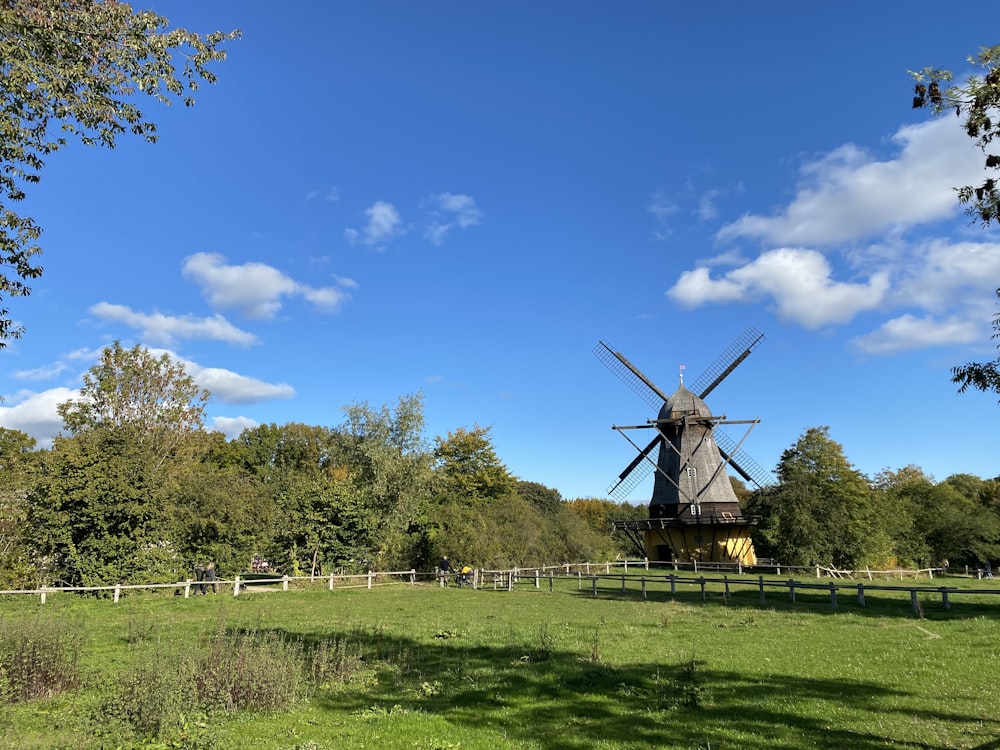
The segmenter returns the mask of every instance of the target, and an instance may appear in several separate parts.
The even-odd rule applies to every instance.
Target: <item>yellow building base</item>
[[[740,563],[744,565],[755,565],[757,561],[748,526],[738,525],[714,525],[687,525],[645,530],[643,542],[647,559],[655,561]]]

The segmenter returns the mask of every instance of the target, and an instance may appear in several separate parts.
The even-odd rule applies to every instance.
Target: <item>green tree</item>
[[[446,438],[439,437],[435,439],[434,455],[436,472],[444,481],[449,490],[472,500],[490,501],[506,495],[513,489],[516,481],[497,455],[489,434],[490,428],[476,425],[471,429],[461,428],[449,433]]]
[[[891,542],[879,507],[865,477],[851,465],[844,454],[842,446],[831,439],[827,427],[809,428],[793,446],[784,452],[777,467],[778,485],[756,492],[748,504],[750,512],[761,519],[754,532],[754,543],[759,552],[775,557],[790,565],[831,565],[839,567],[855,567],[866,564],[882,564],[890,554]]]
[[[138,93],[167,104],[178,99],[190,107],[200,83],[217,80],[208,65],[226,58],[222,43],[239,37],[239,31],[202,35],[179,28],[170,28],[168,19],[149,11],[134,11],[129,5],[113,0],[4,0],[0,5],[0,231],[0,299],[29,295],[32,289],[25,283],[43,274],[36,260],[41,227],[30,217],[17,214],[11,205],[26,198],[26,186],[38,183],[46,156],[64,147],[71,136],[86,144],[114,148],[118,135],[131,134],[153,143],[157,138],[156,127],[135,104]],[[0,349],[8,338],[19,338],[24,330],[8,317],[8,308],[0,309]]]
[[[117,342],[103,351],[100,361],[85,374],[80,397],[57,406],[70,435],[57,437],[44,463],[29,503],[29,517],[54,573],[73,583],[97,584],[168,577],[177,572],[180,550],[168,512],[178,478],[189,463],[199,460],[201,425],[208,392],[198,388],[182,367],[165,355],[155,358],[147,349],[137,346],[127,351]]]
[[[1000,134],[1000,118],[996,115],[1000,102],[1000,45],[981,48],[978,54],[967,59],[969,63],[982,69],[982,74],[970,76],[963,85],[952,84],[953,74],[949,70],[929,67],[919,71],[910,71],[915,82],[913,108],[931,108],[936,114],[953,110],[962,120],[965,131],[984,153],[984,165],[989,174],[981,184],[956,187],[960,202],[966,205],[966,212],[984,226],[1000,222],[1000,182],[996,176],[1000,166],[1000,154],[993,143]],[[952,368],[952,381],[959,385],[959,393],[971,388],[1000,395],[1000,356],[996,361],[971,362]],[[993,319],[994,339],[1000,338],[1000,312]]]
[[[117,341],[102,351],[100,362],[84,374],[80,398],[60,403],[57,408],[67,430],[74,435],[100,428],[127,434],[136,441],[152,448],[156,459],[159,464],[183,443],[188,433],[203,427],[205,405],[209,397],[208,391],[198,387],[182,365],[174,361],[166,353],[157,358],[147,349],[138,345],[127,350]]]
[[[176,547],[169,536],[162,474],[150,459],[148,448],[121,431],[97,428],[72,437],[56,437],[52,450],[45,455],[29,498],[29,519],[44,567],[45,578],[75,585],[106,585],[118,582],[145,582],[171,579],[179,565]]]
[[[337,431],[340,454],[348,471],[354,495],[371,519],[372,532],[365,553],[368,563],[381,566],[406,565],[427,555],[424,521],[433,457],[424,440],[423,395],[419,394],[400,397],[394,409],[385,405],[378,409],[370,407],[367,402],[355,402],[344,408],[345,421]]]
[[[0,427],[0,588],[15,588],[30,584],[32,576],[31,536],[29,532],[27,499],[31,488],[40,454],[35,450],[36,441],[24,432]]]

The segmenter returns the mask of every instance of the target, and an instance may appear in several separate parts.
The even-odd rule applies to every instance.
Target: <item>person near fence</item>
[[[449,560],[447,556],[443,556],[439,564],[439,568],[441,579],[446,583],[451,569],[451,565]]]
[[[993,579],[994,577],[993,575],[990,561],[986,560],[984,568],[984,577],[988,579]]]
[[[205,575],[205,568],[199,560],[194,567],[195,578],[196,582],[195,589],[195,593],[205,593],[205,587],[203,582]]]
[[[473,569],[467,565],[462,567],[457,579],[458,586],[466,586],[472,584]]]
[[[214,561],[210,561],[205,570],[205,579],[211,587],[212,593],[217,593],[216,584],[216,567]]]

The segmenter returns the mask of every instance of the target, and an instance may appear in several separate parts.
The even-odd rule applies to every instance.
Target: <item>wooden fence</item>
[[[972,595],[999,595],[1000,588],[960,588],[952,586],[913,586],[865,583],[840,583],[833,581],[826,583],[815,583],[793,579],[781,580],[747,576],[732,578],[727,575],[713,577],[675,574],[659,575],[654,574],[602,573],[585,574],[579,570],[575,577],[580,590],[588,581],[594,597],[599,596],[602,581],[611,583],[616,593],[627,594],[630,585],[646,599],[650,585],[668,586],[670,597],[678,595],[678,586],[697,587],[702,601],[707,600],[709,584],[718,587],[722,596],[728,599],[738,587],[756,588],[758,592],[760,606],[766,606],[768,589],[784,591],[791,602],[796,602],[796,592],[813,591],[828,593],[831,607],[837,610],[841,596],[855,596],[858,606],[867,606],[867,596],[873,592],[908,593],[913,614],[923,615],[922,595],[940,597],[943,610],[950,610],[953,597]],[[490,575],[493,589],[513,591],[516,583],[528,582],[538,589],[546,585],[551,592],[556,579],[568,577],[562,573],[556,576],[551,568],[546,575],[541,569],[514,569],[506,571],[482,571]],[[484,577],[484,582],[487,587],[490,581]],[[603,590],[611,588],[605,584]]]
[[[831,606],[837,609],[840,596],[856,596],[859,606],[865,606],[867,596],[873,592],[908,592],[913,613],[923,613],[919,595],[939,597],[945,610],[950,609],[952,596],[1000,594],[1000,588],[967,589],[950,586],[929,586],[874,584],[875,577],[882,579],[927,576],[930,580],[940,568],[903,571],[842,571],[824,567],[794,568],[777,565],[743,566],[738,564],[658,563],[645,560],[623,560],[603,563],[577,563],[525,568],[473,570],[471,588],[514,591],[515,585],[527,583],[538,589],[546,585],[551,592],[557,580],[574,579],[581,590],[588,582],[594,596],[611,585],[625,594],[631,585],[646,599],[648,586],[669,587],[670,596],[676,596],[679,587],[698,587],[702,601],[708,597],[707,586],[716,586],[727,599],[739,587],[757,588],[761,606],[767,602],[767,589],[783,591],[793,603],[797,592],[820,591],[828,594]],[[331,574],[327,576],[286,576],[221,579],[212,582],[187,579],[173,583],[117,584],[98,586],[46,586],[25,590],[0,590],[0,595],[37,595],[44,605],[49,594],[79,592],[110,592],[116,604],[124,591],[170,589],[186,598],[199,593],[220,592],[238,596],[253,590],[286,591],[305,582],[312,586],[323,585],[331,591],[341,588],[372,588],[376,586],[427,583],[445,586],[459,578],[456,573],[422,572],[412,569],[407,571],[368,572],[359,574]],[[761,570],[773,572],[807,571],[810,576],[832,577],[829,583],[815,583],[791,578],[784,580],[750,575]],[[855,575],[863,575],[869,582],[845,582]]]

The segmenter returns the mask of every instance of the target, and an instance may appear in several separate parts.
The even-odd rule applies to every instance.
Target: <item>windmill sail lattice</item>
[[[770,477],[742,451],[742,444],[758,420],[733,420],[713,415],[703,400],[736,369],[763,340],[763,335],[753,327],[744,331],[692,386],[694,393],[681,383],[670,397],[619,352],[602,340],[595,348],[594,354],[657,413],[655,418],[638,425],[612,426],[636,448],[637,454],[608,490],[615,498],[629,494],[651,471],[656,471],[647,522],[616,522],[615,527],[630,533],[649,559],[755,561],[749,534],[750,521],[744,518],[726,471],[727,465],[748,482],[761,486],[771,483]],[[717,428],[727,425],[747,425],[746,433],[737,442]],[[633,439],[634,430],[645,431],[644,437]]]

